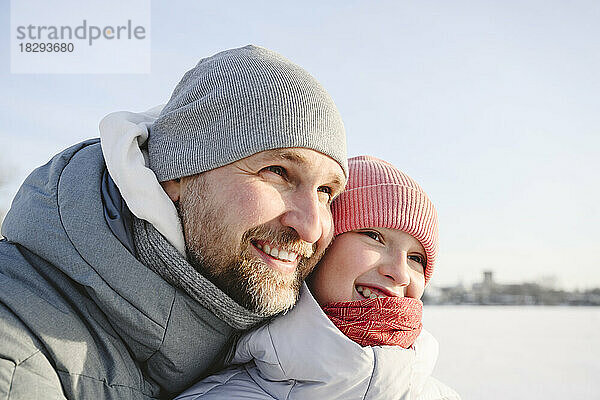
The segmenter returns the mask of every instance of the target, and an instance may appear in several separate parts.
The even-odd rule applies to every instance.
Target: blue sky
[[[141,111],[167,101],[177,82],[199,59],[219,51],[252,43],[274,49],[307,69],[328,89],[341,111],[347,129],[349,155],[369,154],[388,160],[420,182],[437,206],[440,218],[440,256],[433,282],[441,285],[479,280],[482,270],[492,269],[499,281],[512,282],[555,276],[561,286],[583,288],[600,286],[600,213],[598,184],[600,137],[600,3],[596,1],[377,1],[305,1],[294,4],[272,1],[240,2],[176,1],[152,2],[152,61],[150,74],[11,74],[9,56],[10,2],[0,3],[2,30],[0,76],[0,164],[8,173],[9,185],[0,192],[0,208],[8,208],[11,197],[29,171],[60,150],[83,139],[98,136],[98,122],[105,114],[119,110]]]

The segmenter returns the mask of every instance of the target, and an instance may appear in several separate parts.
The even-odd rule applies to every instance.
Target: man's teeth
[[[292,262],[298,258],[298,254],[293,252],[284,250],[274,246],[273,247],[267,244],[262,245],[256,242],[256,246],[264,252],[270,255],[275,258],[283,261]]]
[[[377,292],[368,288],[359,285],[357,286],[356,287],[357,291],[362,294],[365,298],[372,298],[370,299],[378,298],[382,298],[389,297],[381,293],[377,293]]]

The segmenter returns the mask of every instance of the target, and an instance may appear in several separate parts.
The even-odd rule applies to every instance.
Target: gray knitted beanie
[[[265,150],[292,147],[309,148],[329,156],[339,163],[347,177],[347,164],[345,130],[339,113],[332,99],[323,87],[306,71],[277,53],[267,49],[251,45],[240,48],[228,50],[202,60],[192,69],[186,73],[175,89],[171,98],[151,127],[148,141],[149,165],[161,182],[199,173],[220,167]]]

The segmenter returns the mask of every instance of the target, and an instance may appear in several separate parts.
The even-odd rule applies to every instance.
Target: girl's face
[[[322,305],[333,302],[343,302],[383,296],[410,297],[420,299],[424,291],[424,273],[426,258],[423,246],[412,236],[400,230],[384,228],[367,228],[346,232],[336,237],[313,273],[310,279],[311,290],[317,301]]]

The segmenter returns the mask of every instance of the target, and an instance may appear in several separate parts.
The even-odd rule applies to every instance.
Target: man
[[[300,284],[318,260],[333,236],[329,203],[344,187],[346,176],[345,134],[340,117],[328,93],[306,72],[277,53],[250,45],[204,59],[184,76],[161,113],[114,113],[101,122],[101,141],[90,140],[67,149],[33,172],[21,187],[1,229],[7,240],[0,242],[0,394],[13,399],[55,398],[116,399],[143,399],[167,397],[184,389],[204,374],[224,356],[236,335],[290,308],[296,301]]]

